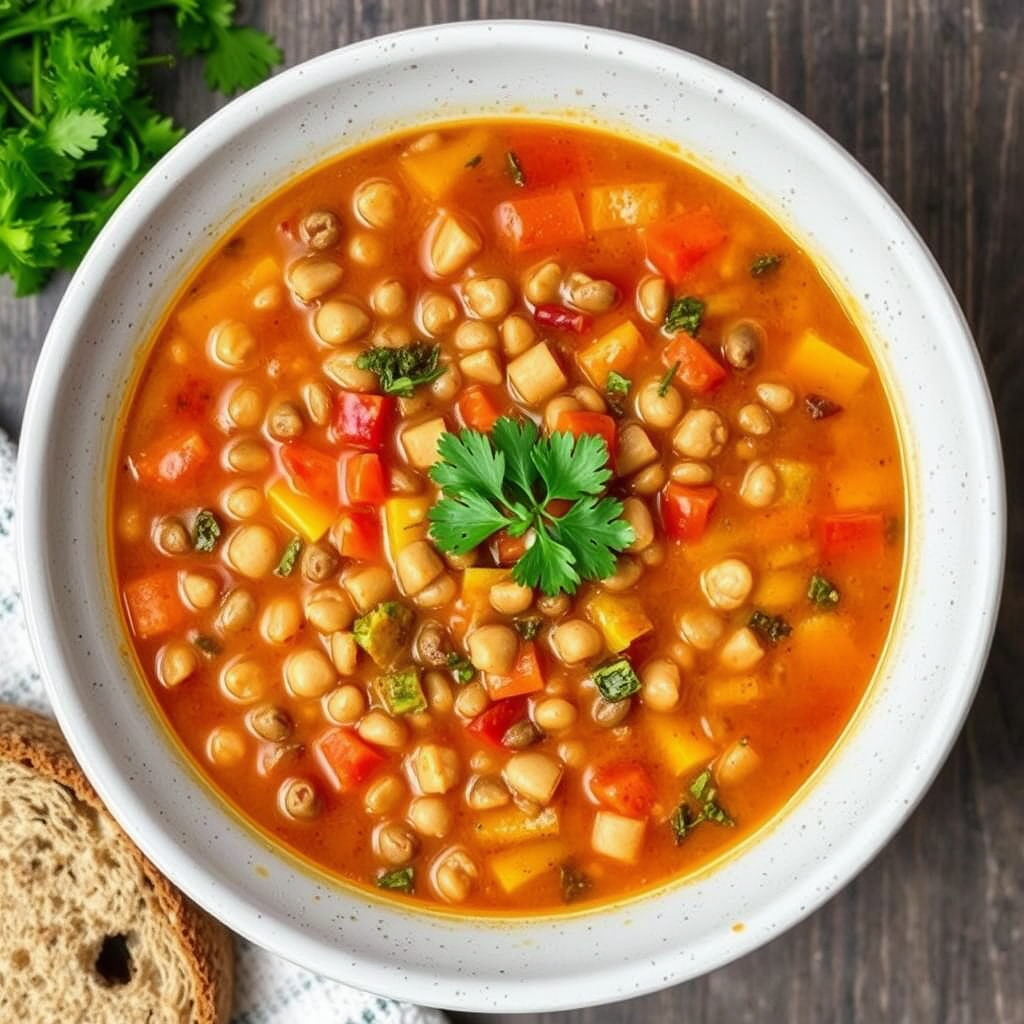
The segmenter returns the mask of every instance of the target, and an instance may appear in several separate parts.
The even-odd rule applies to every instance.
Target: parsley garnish
[[[699,817],[695,817],[689,804],[683,801],[676,809],[669,818],[669,823],[675,838],[676,845],[679,845],[682,841],[703,819]]]
[[[505,153],[507,171],[514,185],[518,187],[525,187],[526,183],[526,177],[517,155],[510,150]]]
[[[465,684],[471,681],[476,672],[475,668],[467,658],[452,650],[447,656],[447,665],[451,669],[456,681],[461,684]]]
[[[621,374],[613,370],[609,372],[606,383],[606,391],[610,394],[616,394],[623,395],[628,394],[632,383],[630,379]]]
[[[198,513],[193,524],[193,543],[196,550],[204,552],[212,552],[221,534],[221,527],[214,513],[208,509],[202,509]]]
[[[412,893],[414,888],[414,868],[412,865],[378,874],[376,878],[376,885],[382,889],[407,893]]]
[[[839,604],[840,594],[836,586],[820,573],[815,572],[810,579],[807,594],[808,599],[820,609],[833,609]]]
[[[417,386],[431,383],[445,372],[445,367],[439,364],[440,346],[415,341],[410,345],[399,348],[372,348],[365,351],[357,358],[356,364],[358,368],[370,371],[378,376],[383,393],[407,398],[412,396]]]
[[[710,769],[705,769],[696,776],[689,788],[689,795],[701,805],[701,810],[696,815],[685,798],[669,818],[669,824],[675,838],[676,845],[680,844],[686,836],[705,820],[722,826],[731,827],[736,823],[725,809],[717,801],[717,790],[712,783],[712,774]]]
[[[751,615],[747,625],[763,637],[770,645],[775,646],[781,640],[791,633],[792,629],[788,622],[781,616],[772,616],[760,610],[755,610]]]
[[[235,0],[151,0],[18,0],[0,3],[0,243],[0,273],[12,277],[18,296],[38,291],[55,268],[74,267],[110,215],[155,162],[182,137],[182,129],[156,109],[143,74],[148,65],[173,65],[176,54],[149,54],[158,7],[173,15],[165,24],[175,26],[177,50],[183,55],[203,55],[208,87],[229,94],[256,84],[281,60],[281,53],[264,33],[233,25]]]
[[[634,532],[622,516],[622,502],[602,494],[611,476],[606,443],[599,436],[556,433],[542,440],[534,423],[503,417],[496,421],[490,435],[467,429],[458,434],[444,433],[438,443],[439,460],[430,471],[430,478],[442,488],[442,499],[429,510],[430,536],[444,553],[465,554],[504,528],[511,537],[520,537],[532,530],[534,541],[512,568],[513,579],[523,586],[540,587],[545,594],[574,593],[582,580],[604,578],[615,571],[615,554],[631,544]],[[556,500],[573,502],[562,516],[554,516],[548,506]]]
[[[544,620],[537,616],[516,619],[514,622],[514,627],[522,639],[529,641],[535,639],[539,633]]]
[[[474,168],[478,166],[482,161],[482,154],[476,154],[468,160],[465,164],[465,168]]]
[[[696,336],[702,321],[705,305],[704,301],[692,296],[686,296],[674,300],[667,311],[663,327],[668,331],[673,333],[683,331],[692,336]]]
[[[754,277],[761,277],[771,273],[777,270],[781,264],[783,257],[779,254],[765,254],[756,257],[753,261],[750,267],[750,274]]]
[[[659,397],[665,397],[673,382],[675,376],[678,370],[681,365],[681,361],[676,361],[663,377],[659,381],[657,392]]]
[[[560,865],[560,877],[562,898],[565,903],[573,902],[587,892],[591,886],[590,877],[570,863]]]
[[[639,691],[641,684],[628,659],[624,657],[619,657],[595,669],[592,673],[592,678],[602,697],[609,702],[616,702],[627,698]]]
[[[294,536],[287,544],[277,566],[274,570],[274,575],[281,577],[286,577],[290,576],[294,569],[297,558],[301,550],[302,542],[298,536]]]

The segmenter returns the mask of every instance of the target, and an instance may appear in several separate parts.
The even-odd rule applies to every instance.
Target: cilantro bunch
[[[74,267],[109,216],[150,167],[179,140],[183,131],[155,108],[141,78],[145,67],[174,64],[174,54],[149,54],[151,22],[160,9],[172,15],[180,55],[203,55],[205,79],[210,88],[228,94],[256,85],[282,57],[268,36],[253,29],[233,25],[235,0],[0,0],[0,273],[12,278],[19,296],[39,290],[54,269]]]
[[[490,436],[474,430],[463,430],[459,435],[444,433],[437,444],[441,459],[430,471],[431,479],[442,488],[442,498],[430,511],[430,536],[444,553],[465,554],[502,529],[515,539],[533,530],[534,541],[511,570],[514,580],[524,586],[539,586],[545,594],[574,593],[582,579],[603,579],[615,571],[615,556],[634,540],[633,530],[622,517],[623,505],[616,499],[603,495],[611,474],[605,442],[598,436],[557,433],[542,440],[534,423],[503,417],[496,422]],[[561,503],[572,502],[560,516]]]

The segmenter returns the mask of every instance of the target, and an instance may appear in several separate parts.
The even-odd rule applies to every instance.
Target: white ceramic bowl
[[[874,181],[833,142],[772,96],[699,58],[641,39],[566,25],[506,22],[461,24],[413,31],[354,45],[292,69],[233,103],[187,136],[130,195],[93,246],[70,285],[48,335],[31,392],[22,441],[18,522],[23,587],[35,649],[61,724],[91,780],[116,817],[155,863],[196,901],[248,938],[321,973],[382,993],[451,1008],[550,1010],[620,999],[693,977],[755,948],[798,921],[850,880],[899,827],[939,769],[964,719],[987,653],[1001,580],[1004,504],[1000,458],[992,409],[971,337],[943,277],[917,235]],[[839,746],[778,821],[711,872],[640,898],[573,916],[494,923],[394,908],[301,870],[231,814],[200,782],[152,714],[127,656],[108,570],[105,493],[118,411],[151,329],[178,285],[226,228],[255,202],[316,161],[389,130],[458,116],[517,112],[597,123],[655,140],[666,138],[760,202],[827,266],[838,288],[856,304],[891,392],[902,438],[910,498],[906,580],[896,635],[871,693]]]

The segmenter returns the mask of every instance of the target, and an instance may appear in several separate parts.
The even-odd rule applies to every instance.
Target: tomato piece
[[[146,639],[169,632],[182,624],[186,618],[186,611],[178,593],[176,570],[162,570],[126,583],[123,588],[123,596],[132,632],[140,639]]]
[[[148,447],[130,461],[140,482],[151,484],[172,484],[186,481],[194,477],[210,456],[210,449],[202,435],[192,427],[169,435],[152,447]]]
[[[347,510],[339,517],[334,526],[332,537],[341,556],[362,561],[374,561],[382,558],[382,544],[379,513],[376,509],[355,508]]]
[[[389,491],[381,458],[376,452],[349,453],[344,460],[344,494],[346,503],[352,505],[364,504],[369,505],[381,505],[389,495]]]
[[[339,505],[339,462],[335,456],[301,442],[291,442],[280,449],[281,460],[293,486],[304,494],[332,507]]]
[[[520,252],[541,248],[555,249],[584,241],[586,234],[574,192],[570,188],[511,200],[500,203],[495,210],[495,218],[499,234],[513,251]]]
[[[674,284],[679,284],[701,260],[726,240],[727,233],[710,209],[706,206],[687,211],[645,229],[644,236],[648,260]]]
[[[552,188],[558,186],[576,187],[584,174],[585,164],[576,139],[551,133],[546,133],[542,136],[513,134],[508,139],[508,149],[515,154],[525,178],[525,186],[528,190]]]
[[[536,692],[543,689],[545,682],[540,665],[535,644],[531,641],[522,641],[519,647],[516,660],[510,673],[504,676],[488,674],[487,683],[488,692],[492,699],[510,698]]]
[[[616,422],[610,415],[582,410],[567,410],[560,414],[556,423],[556,432],[566,432],[577,438],[586,434],[599,436],[604,440],[610,459],[614,457],[616,446]]]
[[[472,385],[464,390],[457,402],[459,415],[466,427],[485,433],[490,431],[501,414],[496,404],[485,388],[480,385]]]
[[[590,780],[590,790],[596,799],[610,809],[631,818],[646,818],[656,801],[656,792],[653,781],[644,765],[635,761],[608,763],[595,771]]]
[[[850,557],[868,558],[880,556],[883,552],[885,544],[885,522],[881,513],[852,513],[827,516],[821,521],[821,535],[823,556],[827,558]]]
[[[533,315],[538,324],[578,334],[582,334],[589,330],[591,323],[590,318],[581,313],[569,310],[554,304],[539,304],[535,307]]]
[[[324,775],[333,788],[348,793],[367,781],[385,760],[384,755],[361,739],[354,729],[347,727],[335,727],[321,735],[314,744]]]
[[[336,438],[364,448],[381,449],[387,438],[396,403],[393,396],[371,395],[343,391],[338,393],[335,404],[333,427]]]
[[[674,540],[694,542],[700,540],[706,530],[710,515],[719,495],[717,488],[710,486],[695,487],[671,482],[661,491],[660,502],[661,517],[667,536]]]
[[[520,537],[513,537],[506,530],[502,530],[496,536],[494,542],[495,558],[499,565],[505,566],[512,565],[516,562],[526,553],[527,543],[525,535]]]
[[[502,740],[509,727],[527,717],[528,705],[524,696],[516,696],[495,701],[489,707],[471,721],[467,729],[473,734],[495,746],[502,746]]]
[[[727,371],[699,341],[684,333],[679,333],[662,351],[662,360],[669,369],[679,363],[674,379],[680,381],[693,393],[704,394],[713,390],[727,377]]]

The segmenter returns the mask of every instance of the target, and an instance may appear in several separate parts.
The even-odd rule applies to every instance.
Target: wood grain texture
[[[1024,2],[1014,0],[592,0],[265,0],[243,5],[253,20],[274,32],[292,63],[334,46],[409,26],[478,17],[535,17],[584,22],[645,35],[703,55],[752,79],[801,110],[853,152],[893,195],[927,242],[953,285],[975,332],[1003,425],[1010,498],[1010,541],[1006,596],[992,658],[966,729],[935,785],[900,834],[855,882],[807,921],[765,948],[701,980],[628,1003],[572,1013],[518,1018],[523,1024],[558,1023],[813,1024],[1022,1024],[1024,1020],[1024,776],[1024,628],[1024,502],[1024,446],[1016,440],[1024,420]],[[0,288],[0,424],[16,433],[34,358],[63,286],[57,280],[41,298],[15,301]],[[201,87],[196,67],[186,65],[155,80],[161,103],[190,126],[218,105]]]

